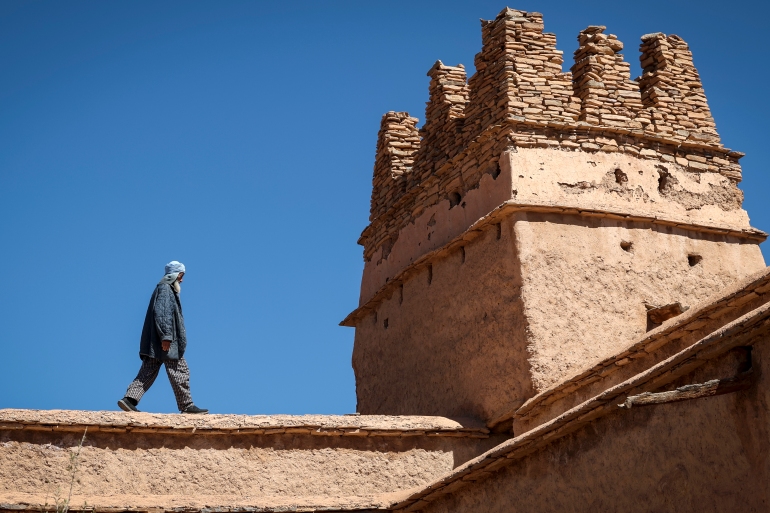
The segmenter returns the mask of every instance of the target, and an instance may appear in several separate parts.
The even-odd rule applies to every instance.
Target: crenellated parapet
[[[645,107],[650,109],[652,123],[646,127],[648,131],[678,141],[700,141],[718,145],[720,139],[716,130],[716,126],[710,111],[699,75],[693,63],[692,53],[686,42],[676,35],[667,36],[661,33],[643,35],[640,48],[643,73],[639,80],[642,100]]]
[[[642,108],[641,96],[638,84],[630,79],[630,66],[619,52],[623,49],[623,44],[613,34],[604,34],[605,26],[591,26],[580,32],[578,37],[579,47],[574,53],[575,63],[571,68],[575,94],[580,100],[581,104],[579,120],[592,125],[617,126],[631,128],[641,128],[649,124],[650,120],[640,115]]]
[[[630,78],[630,67],[621,53],[623,44],[602,26],[590,26],[578,34],[579,46],[570,72],[562,72],[562,52],[556,49],[556,35],[544,31],[542,14],[505,8],[493,21],[482,21],[482,48],[475,58],[476,71],[466,83],[464,66],[447,66],[439,61],[429,70],[430,83],[425,125],[417,132],[417,120],[406,113],[390,112],[384,116],[378,140],[369,227],[360,236],[366,262],[386,260],[402,229],[415,223],[416,219],[433,206],[446,201],[451,209],[471,192],[478,189],[485,176],[496,178],[500,172],[500,158],[503,153],[529,148],[588,154],[620,155],[668,166],[675,166],[690,174],[714,173],[730,179],[732,190],[741,179],[740,153],[722,147],[688,45],[676,35],[651,34],[643,36],[641,48],[643,75],[635,81]]]
[[[406,190],[407,175],[412,169],[420,141],[418,131],[416,127],[417,119],[409,116],[407,112],[391,112],[385,114],[382,119],[378,138],[374,170],[370,220],[384,214]]]

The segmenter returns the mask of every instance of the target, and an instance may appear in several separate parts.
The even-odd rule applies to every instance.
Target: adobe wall
[[[392,294],[357,322],[353,356],[359,412],[370,414],[418,414],[474,416],[488,421],[512,404],[519,404],[550,386],[620,350],[649,330],[645,303],[656,306],[678,302],[689,308],[742,278],[764,268],[764,260],[758,246],[730,236],[695,232],[672,227],[608,218],[519,211],[487,225],[480,237],[457,245],[445,255],[431,260],[392,288]],[[628,251],[620,244],[632,243]],[[692,256],[701,258],[691,266]]]
[[[722,289],[699,304],[691,306],[686,312],[671,319],[617,349],[608,357],[592,365],[584,367],[564,380],[540,392],[521,406],[513,405],[489,424],[496,425],[513,419],[513,433],[520,434],[533,430],[611,388],[653,367],[729,324],[761,307],[770,300],[770,267],[764,269]]]
[[[447,197],[428,207],[401,229],[384,256],[383,248],[377,249],[365,266],[361,286],[360,304],[364,304],[401,271],[425,254],[442,247],[461,234],[477,221],[506,201],[528,206],[547,206],[597,210],[603,212],[659,219],[663,222],[718,228],[728,231],[752,233],[748,215],[742,208],[743,194],[734,181],[717,172],[691,170],[685,162],[663,162],[615,153],[566,152],[535,148],[508,148],[497,159],[497,174],[484,173],[476,188],[466,190],[456,206]]]
[[[418,417],[251,416],[235,415],[154,415],[143,413],[0,410],[0,504],[51,505],[57,493],[66,497],[71,478],[70,455],[74,453],[86,428],[86,438],[78,462],[72,507],[80,509],[85,499],[91,507],[144,509],[151,508],[252,507],[374,507],[388,501],[389,494],[423,485],[500,442],[480,426],[440,418]]]
[[[685,308],[691,307],[735,282],[766,267],[759,247],[728,236],[690,232],[683,229],[603,218],[578,218],[556,214],[522,213],[515,225],[523,285],[521,294],[527,323],[527,348],[533,388],[539,392],[627,346],[631,341],[640,337],[649,329],[646,305],[661,306],[678,302]]]
[[[749,390],[718,396],[665,404],[638,407],[610,414],[526,457],[518,460],[482,479],[422,505],[424,513],[450,513],[531,511],[561,513],[593,511],[656,512],[724,512],[729,511],[766,512],[770,502],[770,339],[754,345],[753,364],[759,376],[758,382]],[[706,377],[702,371],[680,380],[677,384],[702,382]]]
[[[521,277],[512,221],[506,219],[499,227],[491,226],[475,240],[426,266],[394,290],[393,295],[357,323],[353,356],[359,412],[388,412],[406,415],[421,412],[441,412],[447,416],[470,416],[486,419],[507,402],[533,394],[526,348],[525,319],[521,297]]]

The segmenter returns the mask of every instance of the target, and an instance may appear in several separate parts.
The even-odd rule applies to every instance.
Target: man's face
[[[184,272],[180,272],[178,276],[176,281],[180,283],[182,283],[183,282],[183,278],[185,273]]]

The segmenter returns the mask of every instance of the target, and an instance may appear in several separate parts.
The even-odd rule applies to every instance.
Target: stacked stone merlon
[[[508,121],[539,120],[574,122],[580,114],[580,105],[578,99],[572,95],[572,79],[570,74],[562,72],[563,52],[556,49],[556,38],[554,34],[543,32],[542,14],[525,12],[506,8],[493,21],[482,21],[482,50],[475,58],[476,73],[469,79],[470,97],[466,112],[464,128],[464,142],[468,143],[489,127]]]
[[[422,137],[421,148],[417,155],[415,170],[411,178],[416,184],[426,179],[457,153],[460,148],[456,137],[462,130],[464,118],[464,110],[468,101],[468,90],[464,66],[446,66],[439,59],[427,73],[431,79],[429,89],[429,100],[426,105],[425,124],[419,131]]]
[[[720,140],[708,105],[699,74],[693,64],[692,52],[686,42],[676,35],[667,36],[661,33],[643,35],[640,48],[643,73],[639,80],[641,89],[641,96],[645,107],[649,108],[652,115],[652,123],[646,126],[646,130],[673,140],[706,142],[712,144],[718,144]]]
[[[416,153],[420,144],[420,138],[416,126],[417,118],[410,117],[408,113],[390,111],[383,116],[378,138],[373,178],[373,188],[371,202],[370,221],[386,212],[405,192],[408,175],[412,170]]]
[[[613,34],[604,34],[605,26],[590,26],[578,34],[579,48],[574,52],[575,64],[571,67],[575,94],[581,101],[580,121],[595,125],[621,126],[631,128],[641,128],[651,122],[648,118],[640,115],[642,108],[641,96],[638,83],[630,79],[630,64],[624,61],[623,56],[619,53],[623,48],[623,44]]]

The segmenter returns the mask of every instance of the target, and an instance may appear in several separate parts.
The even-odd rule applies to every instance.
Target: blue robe
[[[152,295],[147,311],[140,342],[140,357],[149,357],[164,361],[169,360],[177,360],[183,357],[186,347],[186,334],[179,295],[173,288],[172,284],[159,283]],[[169,351],[163,351],[161,343],[164,340],[171,340],[171,345]]]

